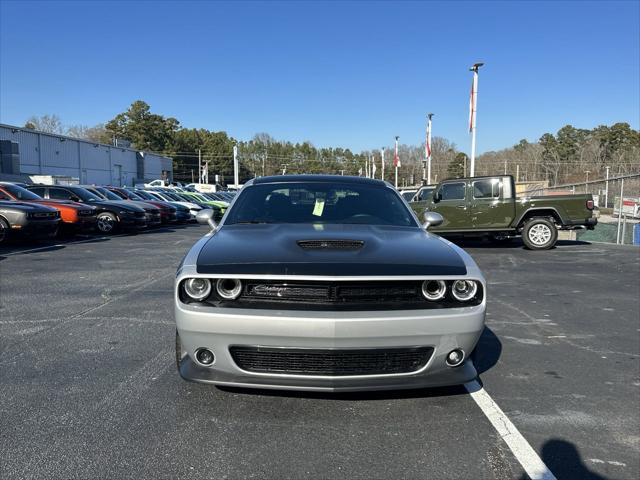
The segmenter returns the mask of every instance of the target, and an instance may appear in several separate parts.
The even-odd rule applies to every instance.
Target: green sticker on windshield
[[[324,199],[316,198],[315,206],[312,214],[315,216],[322,216],[323,211],[325,203]]]

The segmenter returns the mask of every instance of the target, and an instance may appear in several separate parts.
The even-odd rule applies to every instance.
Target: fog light
[[[189,278],[185,283],[185,290],[188,296],[194,300],[199,301],[203,300],[210,294],[211,290],[211,284],[209,280],[205,278]]]
[[[454,349],[447,355],[446,362],[448,365],[454,367],[459,365],[463,362],[464,358],[464,352],[460,349]]]
[[[196,352],[196,358],[198,362],[204,365],[211,365],[213,362],[215,358],[213,352],[205,348],[201,349]]]

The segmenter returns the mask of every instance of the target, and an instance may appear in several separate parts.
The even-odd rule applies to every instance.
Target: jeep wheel
[[[522,238],[523,242],[528,249],[535,250],[544,250],[552,248],[557,241],[558,233],[556,226],[552,221],[546,218],[539,217],[530,219],[525,225],[522,234]]]
[[[117,219],[115,215],[109,212],[105,212],[99,214],[97,218],[97,228],[100,233],[105,234],[110,234],[114,232],[116,228],[117,224]]]

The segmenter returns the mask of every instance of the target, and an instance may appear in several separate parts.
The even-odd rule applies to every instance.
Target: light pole
[[[383,146],[380,150],[381,152],[381,178],[384,182],[385,170],[385,161],[384,157],[385,149]]]
[[[475,164],[476,142],[476,118],[477,104],[478,82],[478,69],[484,65],[484,63],[475,63],[470,69],[473,73],[473,79],[470,100],[470,105],[469,128],[472,135],[471,152],[471,156],[470,177],[475,177]]]
[[[397,190],[398,186],[398,169],[400,166],[400,160],[398,154],[398,142],[399,136],[395,136],[395,152],[394,156],[395,178],[395,187]]]
[[[237,145],[233,145],[233,151],[234,173],[234,179],[235,189],[239,188],[239,172],[238,155],[238,150]]]
[[[431,183],[431,137],[432,121],[433,113],[429,113],[427,116],[428,120],[427,129],[427,134],[425,150],[426,152],[427,174],[426,176],[427,180],[427,184],[430,185]],[[423,179],[424,177],[424,171],[423,173]]]
[[[608,203],[609,183],[609,171],[610,167],[608,166],[606,166],[606,174],[605,193],[605,201],[604,208],[608,208]]]

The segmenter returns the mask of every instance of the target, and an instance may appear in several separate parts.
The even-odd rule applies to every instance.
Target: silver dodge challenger
[[[175,284],[176,358],[179,373],[185,380],[229,386],[326,391],[351,391],[413,388],[462,384],[478,376],[471,357],[484,327],[486,304],[486,283],[476,263],[460,248],[426,230],[442,222],[441,215],[427,211],[423,225],[391,184],[378,180],[341,176],[294,175],[257,178],[245,184],[218,225],[214,222],[212,210],[200,211],[197,221],[210,224],[211,230],[190,249],[178,269]]]

